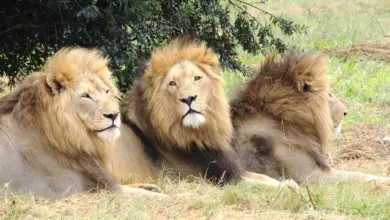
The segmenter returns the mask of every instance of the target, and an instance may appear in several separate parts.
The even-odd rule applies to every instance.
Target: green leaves
[[[302,31],[303,27],[294,24],[290,21],[273,15],[253,5],[242,0],[229,0],[225,1],[209,0],[86,0],[37,0],[31,1],[13,0],[6,0],[7,7],[0,7],[0,46],[0,75],[8,75],[11,79],[11,84],[17,79],[25,76],[35,70],[39,69],[48,57],[63,46],[79,46],[100,48],[111,59],[110,66],[114,73],[119,87],[122,92],[129,88],[134,78],[138,73],[143,63],[148,60],[153,49],[159,46],[168,40],[183,34],[194,34],[203,40],[219,54],[222,67],[247,73],[247,67],[238,60],[237,47],[241,45],[244,50],[252,54],[265,53],[270,49],[275,49],[281,53],[288,48],[280,39],[273,36],[273,26],[279,27],[283,34],[290,35]],[[249,8],[257,10],[266,15],[269,22],[264,19],[260,22],[258,18],[248,13]],[[232,11],[237,12],[238,16],[232,17]]]

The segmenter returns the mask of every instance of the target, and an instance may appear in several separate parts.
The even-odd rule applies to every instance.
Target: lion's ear
[[[303,53],[299,55],[293,54],[290,55],[290,63],[295,63],[292,67],[290,70],[293,74],[294,79],[297,84],[297,89],[304,94],[318,90],[322,85],[326,85],[325,81],[327,80],[325,76],[327,71],[327,66],[328,58],[324,54],[316,52],[317,53],[312,53]]]
[[[66,89],[70,88],[75,82],[75,75],[71,74],[57,73],[50,73],[46,78],[46,82],[47,84],[51,89],[54,95],[58,95],[63,91]]]

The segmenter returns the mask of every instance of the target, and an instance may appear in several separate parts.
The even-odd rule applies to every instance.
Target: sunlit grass
[[[273,211],[288,211],[294,214],[308,214],[320,212],[322,216],[339,215],[353,219],[363,217],[371,219],[390,219],[390,191],[378,190],[372,185],[347,184],[331,185],[314,185],[307,188],[303,187],[296,192],[287,188],[280,190],[251,183],[240,183],[219,188],[211,186],[202,180],[195,183],[183,181],[172,183],[168,181],[160,181],[161,186],[167,194],[181,193],[190,191],[193,195],[186,197],[173,197],[161,200],[138,197],[128,200],[119,199],[106,192],[95,195],[82,195],[54,202],[43,201],[29,196],[4,199],[0,200],[0,210],[7,207],[7,212],[1,218],[5,219],[36,218],[42,219],[66,217],[70,218],[107,219],[117,218],[134,219],[169,219],[174,218],[197,219],[203,216],[214,216],[223,214],[227,217],[234,212],[245,214],[251,213],[251,217],[258,217],[261,213]],[[283,215],[276,212],[273,216],[277,219]]]

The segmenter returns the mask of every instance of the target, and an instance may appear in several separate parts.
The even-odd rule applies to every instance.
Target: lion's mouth
[[[183,126],[186,127],[198,128],[205,123],[205,118],[200,112],[195,110],[191,108],[190,108],[183,117],[182,119],[183,123]]]
[[[183,118],[182,116],[183,119],[188,115],[192,113],[194,113],[202,115],[199,111],[193,110],[195,109],[190,108],[186,113],[187,114],[184,114]]]
[[[335,129],[335,131],[334,131],[336,136],[337,135],[341,132],[341,122],[339,125],[335,126],[334,130]]]
[[[115,125],[113,124],[105,128],[100,130],[96,130],[96,132],[99,132],[97,133],[101,132],[114,128],[119,128]]]

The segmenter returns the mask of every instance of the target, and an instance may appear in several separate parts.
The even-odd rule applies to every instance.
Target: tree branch
[[[246,2],[242,0],[233,0],[249,6],[258,10],[264,13],[265,14],[266,14],[272,17],[276,17],[276,16],[267,11],[264,10],[248,2]],[[229,0],[230,3],[231,0]]]
[[[263,27],[263,23],[262,25],[261,22],[258,21],[256,17],[255,17],[249,13],[241,6],[233,2],[231,1],[233,0],[228,0],[228,4],[229,3],[235,7],[237,10],[237,8],[244,12],[249,16],[261,26]]]

